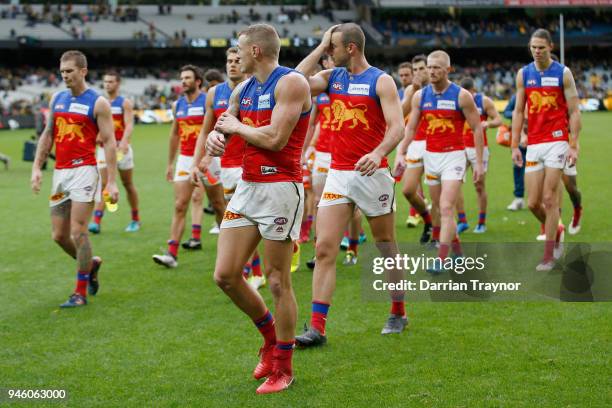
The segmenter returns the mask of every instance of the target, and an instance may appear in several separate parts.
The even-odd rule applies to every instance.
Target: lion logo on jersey
[[[455,127],[453,123],[450,119],[444,118],[439,118],[432,114],[428,114],[424,116],[428,124],[426,130],[427,134],[431,135],[439,131],[444,132],[448,130],[455,132]]]
[[[270,120],[267,119],[260,122],[259,121],[255,122],[251,118],[247,117],[243,117],[242,119],[242,123],[250,127],[256,128],[259,127],[269,124]]]
[[[543,111],[547,111],[551,109],[558,109],[557,96],[557,92],[544,92],[534,91],[530,93],[529,98],[530,104],[529,113],[539,113]]]
[[[68,141],[72,141],[76,138],[78,138],[80,143],[82,143],[86,140],[82,130],[84,125],[74,122],[71,118],[66,119],[62,117],[56,119],[55,125],[57,129],[57,133],[55,139],[55,143],[62,143],[65,138],[69,136]]]
[[[179,130],[181,141],[186,141],[193,137],[197,138],[199,134],[201,128],[201,124],[191,124],[184,121],[179,121]]]
[[[331,108],[327,106],[322,109],[323,121],[321,121],[321,128],[323,129],[327,129],[330,127],[331,115]]]
[[[115,130],[122,131],[124,130],[123,122],[121,119],[117,118],[116,118],[114,119],[113,120],[113,125]]]
[[[335,100],[331,106],[331,111],[333,115],[333,118],[331,122],[331,130],[337,131],[341,129],[345,121],[352,121],[352,126],[349,126],[349,129],[354,129],[360,121],[365,126],[363,130],[368,130],[370,129],[368,120],[366,119],[365,114],[367,111],[367,106],[363,104],[352,105],[349,101],[348,103],[349,107],[348,108],[342,100]],[[360,108],[361,105],[364,108]],[[336,125],[334,129],[334,124]]]

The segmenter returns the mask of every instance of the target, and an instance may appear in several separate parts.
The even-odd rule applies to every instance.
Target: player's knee
[[[440,216],[443,217],[453,217],[454,207],[454,206],[449,203],[442,203],[441,202],[439,212],[440,210]]]
[[[188,201],[188,200],[181,199],[177,199],[175,202],[175,210],[177,213],[181,213],[183,214],[187,212],[189,202]]]
[[[224,291],[228,291],[235,287],[236,280],[228,270],[221,269],[217,269],[214,274],[214,278],[216,285]]]
[[[528,203],[527,204],[530,211],[536,211],[540,209],[542,204],[540,201],[533,199],[528,199]]]
[[[558,206],[557,201],[557,194],[556,192],[554,193],[544,193],[542,203],[546,209],[554,208]]]
[[[321,261],[335,257],[335,252],[332,248],[332,244],[328,242],[321,240],[317,240],[315,247],[315,252],[317,261]]]
[[[52,238],[56,243],[60,243],[64,242],[70,238],[69,234],[65,233],[66,232],[59,230],[61,231],[52,231]]]
[[[403,186],[402,191],[402,192],[407,199],[410,200],[414,199],[417,192],[417,184],[412,183],[408,183]]]
[[[271,293],[274,298],[279,298],[284,294],[282,293],[288,289],[287,285],[283,285],[283,281],[280,277],[280,271],[276,271],[268,271],[269,273],[267,277],[267,283],[269,287]]]

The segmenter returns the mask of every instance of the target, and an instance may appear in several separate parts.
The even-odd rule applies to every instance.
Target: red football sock
[[[359,242],[359,239],[353,240],[354,239],[349,239],[349,245],[348,250],[353,251],[356,255]]]
[[[178,254],[178,246],[179,246],[178,242],[173,240],[169,240],[168,243],[168,252],[176,258],[177,258]]]
[[[555,244],[555,240],[547,240],[545,243],[544,259],[543,260],[544,262],[548,262],[552,260],[553,260],[553,255]]]
[[[405,308],[405,302],[403,301],[392,301],[391,311],[391,315],[392,314],[400,316],[404,316],[406,315]]]
[[[255,276],[261,277],[262,276],[261,263],[260,258],[258,255],[254,255],[252,261],[251,265],[252,269],[252,275]]]
[[[311,327],[319,331],[323,336],[325,333],[326,317],[330,306],[328,303],[313,301],[312,304]]]
[[[87,293],[87,288],[89,277],[89,272],[79,271],[77,273],[77,280],[76,284],[75,293],[77,293],[83,296],[84,297],[86,297]]]
[[[140,221],[139,214],[139,213],[138,209],[132,209],[131,214],[132,220],[137,222]]]
[[[453,253],[456,255],[460,255],[462,254],[462,250],[460,241],[457,235],[455,235],[454,239],[453,239],[451,244]]]
[[[94,213],[94,223],[99,224],[101,223],[101,220],[104,214],[104,211],[102,210],[95,210]]]
[[[274,371],[280,371],[288,375],[292,375],[292,357],[294,346],[295,341],[293,340],[287,342],[279,341],[276,344],[274,351]]]
[[[264,346],[268,346],[276,344],[275,324],[274,319],[272,315],[268,309],[265,314],[260,318],[254,321],[257,328],[262,335],[264,339]]]
[[[201,239],[201,225],[196,224],[192,224],[192,238],[199,240]]]
[[[413,208],[415,207],[410,207],[409,215],[414,217],[415,216],[417,215],[417,211]]]
[[[446,243],[440,243],[438,252],[438,256],[443,262],[448,256],[448,254],[450,250],[450,245]]]
[[[432,239],[435,240],[439,241],[440,237],[440,233],[441,227],[439,226],[433,226],[432,233]]]
[[[431,215],[428,210],[427,210],[420,214],[423,219],[425,224],[429,224],[430,225],[432,224],[432,220]]]

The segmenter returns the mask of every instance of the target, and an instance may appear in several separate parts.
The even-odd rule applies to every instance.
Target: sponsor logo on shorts
[[[434,175],[428,174],[426,174],[426,178],[429,180],[438,180],[439,178],[439,177]]]
[[[559,154],[557,157],[559,162],[563,162],[567,159],[566,158],[565,154]]]
[[[457,172],[461,172],[463,171],[463,167],[459,166],[457,166],[456,168],[455,166],[455,171]]]
[[[342,83],[338,82],[334,82],[332,85],[332,89],[339,91],[343,90],[343,86]]]
[[[277,174],[277,167],[271,166],[261,166],[260,169],[262,175],[270,175]]]
[[[540,163],[537,161],[527,161],[526,163],[526,167],[533,167],[538,165]]]
[[[324,192],[322,195],[322,200],[331,201],[339,199],[344,197],[343,195],[329,192]]]
[[[389,199],[389,195],[387,194],[381,194],[383,195],[379,196],[378,200],[382,202],[385,201],[387,201]]]
[[[242,218],[242,215],[235,213],[232,212],[228,210],[227,209],[224,213],[223,220],[228,221],[234,220]]]
[[[284,217],[278,217],[274,219],[274,223],[277,225],[285,225],[288,221],[288,219]]]
[[[93,187],[91,186],[87,186],[83,189],[87,192],[91,192],[93,189]]]
[[[63,192],[58,192],[58,193],[51,195],[49,199],[51,200],[49,201],[58,201],[64,198],[65,197],[65,193]]]
[[[284,228],[281,226],[277,226],[279,227],[276,227],[275,231],[280,233],[284,232]]]

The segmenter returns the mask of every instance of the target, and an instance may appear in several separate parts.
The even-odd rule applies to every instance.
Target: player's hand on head
[[[207,139],[206,144],[206,150],[211,156],[216,157],[222,156],[225,150],[225,139],[224,135],[219,131],[215,130],[210,132]]]
[[[224,112],[217,121],[215,126],[215,130],[221,133],[230,135],[236,133],[240,125],[240,121],[234,116],[226,112]]]
[[[331,38],[333,31],[340,25],[333,25],[325,32],[323,36],[321,41],[321,45],[324,46],[324,47],[326,51],[330,51],[331,43]]]

